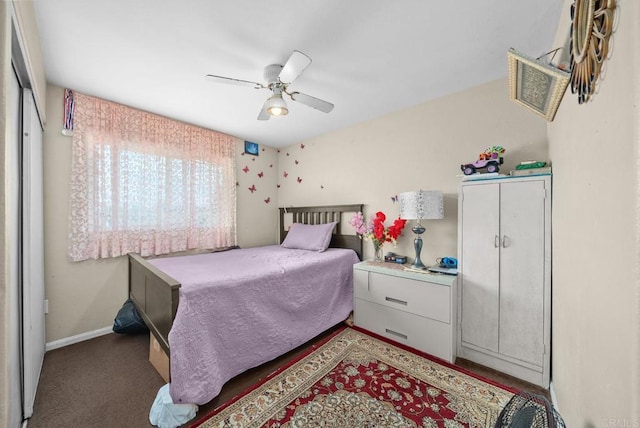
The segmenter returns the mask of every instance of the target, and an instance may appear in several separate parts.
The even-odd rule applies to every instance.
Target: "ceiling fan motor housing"
[[[272,64],[265,67],[264,72],[264,81],[266,81],[268,85],[273,85],[271,84],[280,83],[278,78],[283,66],[276,64]]]

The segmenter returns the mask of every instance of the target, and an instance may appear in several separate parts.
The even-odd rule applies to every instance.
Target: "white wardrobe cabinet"
[[[498,370],[546,388],[549,388],[550,351],[551,277],[551,176],[512,177],[461,182],[459,189],[458,260],[459,277],[458,310],[459,316],[457,350],[458,356]]]

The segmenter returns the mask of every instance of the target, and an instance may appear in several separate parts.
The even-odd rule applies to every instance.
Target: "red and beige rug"
[[[482,380],[445,363],[441,363],[351,328],[347,328],[338,332],[323,344],[288,367],[278,371],[261,384],[233,401],[221,407],[194,425],[201,428],[220,427],[396,427],[493,427],[501,410],[514,394],[507,389]]]

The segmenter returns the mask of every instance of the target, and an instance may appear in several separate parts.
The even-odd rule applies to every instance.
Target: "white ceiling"
[[[563,0],[501,0],[467,1],[402,0],[394,1],[368,0],[273,0],[269,1],[159,0],[35,0],[47,79],[50,83],[219,131],[273,147],[282,147],[506,76],[507,72],[506,54],[510,46],[534,58],[550,50]],[[260,82],[265,65],[284,63],[294,49],[311,56],[313,62],[289,88],[335,103],[334,111],[327,114],[288,100],[289,116],[263,121],[255,120],[270,91],[213,83],[205,78],[206,73]]]

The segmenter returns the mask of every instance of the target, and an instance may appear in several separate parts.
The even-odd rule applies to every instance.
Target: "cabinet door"
[[[541,366],[543,365],[544,345],[545,226],[545,181],[505,182],[500,184],[500,222],[501,236],[500,263],[500,302],[499,353]]]
[[[467,185],[462,187],[461,214],[461,233],[462,237],[460,250],[461,258],[461,341],[498,353],[499,305],[499,223],[500,185],[496,183],[476,185]]]

